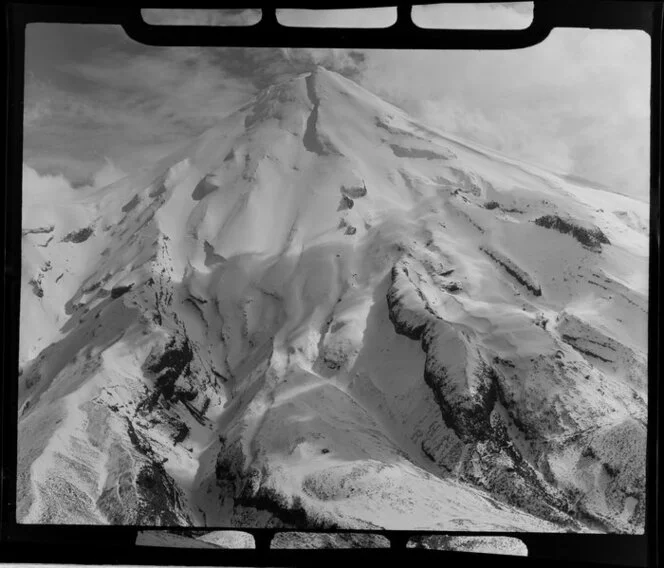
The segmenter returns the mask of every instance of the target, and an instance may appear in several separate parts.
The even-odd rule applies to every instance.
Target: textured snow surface
[[[385,536],[372,534],[360,533],[344,533],[328,534],[304,532],[280,532],[275,534],[270,545],[272,549],[309,549],[332,548],[390,548],[390,542]]]
[[[106,523],[179,526],[627,532],[643,532],[647,385],[648,206],[623,196],[571,184],[550,173],[444,136],[337,74],[321,69],[268,88],[254,101],[155,166],[103,188],[48,195],[25,188],[19,392],[18,520],[31,523]]]
[[[511,537],[471,536],[445,536],[431,535],[433,536],[414,537],[410,539],[407,546],[410,548],[424,548],[428,549],[478,553],[499,554],[515,556],[528,556],[528,551],[526,546],[520,539]]]
[[[153,546],[183,548],[213,548],[234,549],[255,549],[254,537],[249,533],[231,530],[227,531],[181,531],[157,530],[159,531],[143,530],[138,532],[136,540],[136,546]]]
[[[151,531],[139,531],[136,540],[135,546],[179,548],[219,549],[224,547],[217,546],[216,544],[205,541],[192,535],[184,534],[180,534],[168,531]]]

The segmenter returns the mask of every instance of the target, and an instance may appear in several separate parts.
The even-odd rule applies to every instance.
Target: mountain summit
[[[180,151],[140,173],[106,187],[64,196],[34,195],[25,187],[19,395],[18,520],[29,523],[100,523],[233,527],[322,527],[450,530],[643,532],[645,504],[646,376],[648,256],[647,205],[623,196],[573,184],[554,175],[445,136],[337,74],[321,68],[269,88]]]

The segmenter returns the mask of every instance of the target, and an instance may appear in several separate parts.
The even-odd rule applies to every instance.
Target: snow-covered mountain
[[[25,187],[19,396],[18,519],[30,523],[105,523],[235,527],[316,527],[506,531],[643,531],[645,502],[648,205],[624,196],[573,184],[553,174],[447,137],[337,74],[320,68],[269,88],[179,152],[139,174],[103,188],[39,195]]]

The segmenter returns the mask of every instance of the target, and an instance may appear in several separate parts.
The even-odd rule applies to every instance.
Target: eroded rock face
[[[483,246],[479,248],[492,259],[496,262],[511,276],[520,284],[524,286],[528,290],[535,296],[541,296],[542,292],[541,287],[534,278],[505,255],[487,246]]]
[[[337,211],[342,211],[350,209],[352,209],[354,205],[354,201],[350,198],[345,195],[344,194],[340,200],[339,205]]]
[[[344,185],[341,187],[341,191],[344,196],[350,199],[361,199],[367,195],[367,189],[365,184],[358,186],[348,186]]]
[[[428,149],[408,148],[394,144],[390,146],[396,157],[421,158],[431,160],[446,160],[454,156],[448,152],[436,152]]]
[[[276,549],[309,549],[332,548],[390,548],[390,541],[385,537],[381,535],[344,533],[333,534],[290,532],[279,532],[274,537],[271,543],[271,548]]]
[[[24,236],[32,234],[49,234],[53,232],[55,228],[54,224],[44,227],[39,227],[28,229],[22,229],[22,235]]]
[[[68,242],[75,243],[79,244],[84,242],[92,235],[94,231],[94,227],[85,227],[77,231],[73,231],[64,236],[62,240],[64,242]]]
[[[526,546],[520,539],[512,537],[504,537],[446,536],[430,535],[432,536],[424,536],[412,537],[409,541],[407,546],[414,548],[423,548],[437,550],[445,550],[463,552],[498,554],[502,554],[514,556],[528,556],[528,550]]]
[[[99,508],[111,524],[148,526],[152,525],[173,526],[187,526],[191,524],[192,520],[187,513],[182,493],[172,478],[167,474],[162,465],[151,463],[151,456],[146,455],[147,461],[138,471],[136,476],[124,475],[119,478],[117,485],[107,487],[101,495],[97,502]]]
[[[564,234],[569,234],[584,246],[592,250],[600,250],[602,244],[611,244],[607,237],[598,227],[590,225],[586,227],[581,225],[570,218],[565,219],[555,215],[546,215],[535,219],[535,225],[552,229]]]
[[[596,503],[591,505],[588,496],[579,494],[578,490],[559,482],[551,471],[547,460],[557,455],[556,445],[543,445],[537,441],[549,439],[567,440],[569,453],[579,460],[591,460],[593,467],[606,468],[612,481],[607,493],[615,499],[615,488],[625,482],[613,481],[630,460],[622,459],[620,467],[602,466],[602,460],[575,441],[581,432],[598,428],[610,407],[605,410],[571,403],[573,396],[592,397],[592,390],[600,397],[610,383],[584,360],[568,359],[561,350],[523,361],[506,361],[482,346],[480,341],[457,328],[425,295],[422,284],[430,281],[424,266],[406,256],[393,267],[387,299],[390,318],[396,332],[420,343],[426,355],[424,379],[431,390],[445,422],[465,444],[464,457],[459,464],[444,464],[449,468],[455,465],[462,478],[487,490],[501,501],[574,530],[579,530],[578,517],[585,518],[592,526],[608,528],[607,519],[620,517],[626,501],[631,502],[630,492],[623,489],[618,506],[611,505],[600,513]],[[556,403],[542,414],[539,405],[541,396],[547,392],[547,385],[534,385],[530,391],[523,392],[524,377],[535,377],[539,375],[562,386],[569,402],[556,398]],[[598,389],[579,390],[578,383],[599,380]],[[622,527],[638,525],[639,513],[632,513]],[[639,456],[645,440],[632,431],[639,439],[634,446]],[[551,337],[551,342],[561,348],[558,338]],[[570,336],[562,335],[563,342],[571,343]],[[565,316],[561,321],[565,323],[575,319]],[[517,366],[526,372],[515,372]],[[643,464],[642,456],[636,462]]]

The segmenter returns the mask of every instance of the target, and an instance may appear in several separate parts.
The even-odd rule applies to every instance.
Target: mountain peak
[[[109,522],[136,525],[284,526],[297,517],[302,529],[323,525],[350,529],[555,531],[605,528],[614,532],[642,532],[647,366],[648,207],[622,197],[567,185],[565,181],[445,137],[336,72],[320,66],[261,91],[252,102],[146,172],[59,208],[43,202],[24,202],[23,215],[19,422],[18,520],[28,523]]]
[[[319,64],[316,64],[309,73],[311,75],[324,77],[325,76],[339,76],[340,74],[336,72],[331,70],[324,66]]]
[[[331,73],[327,68],[317,63],[311,72],[313,74],[326,73],[324,72]]]

